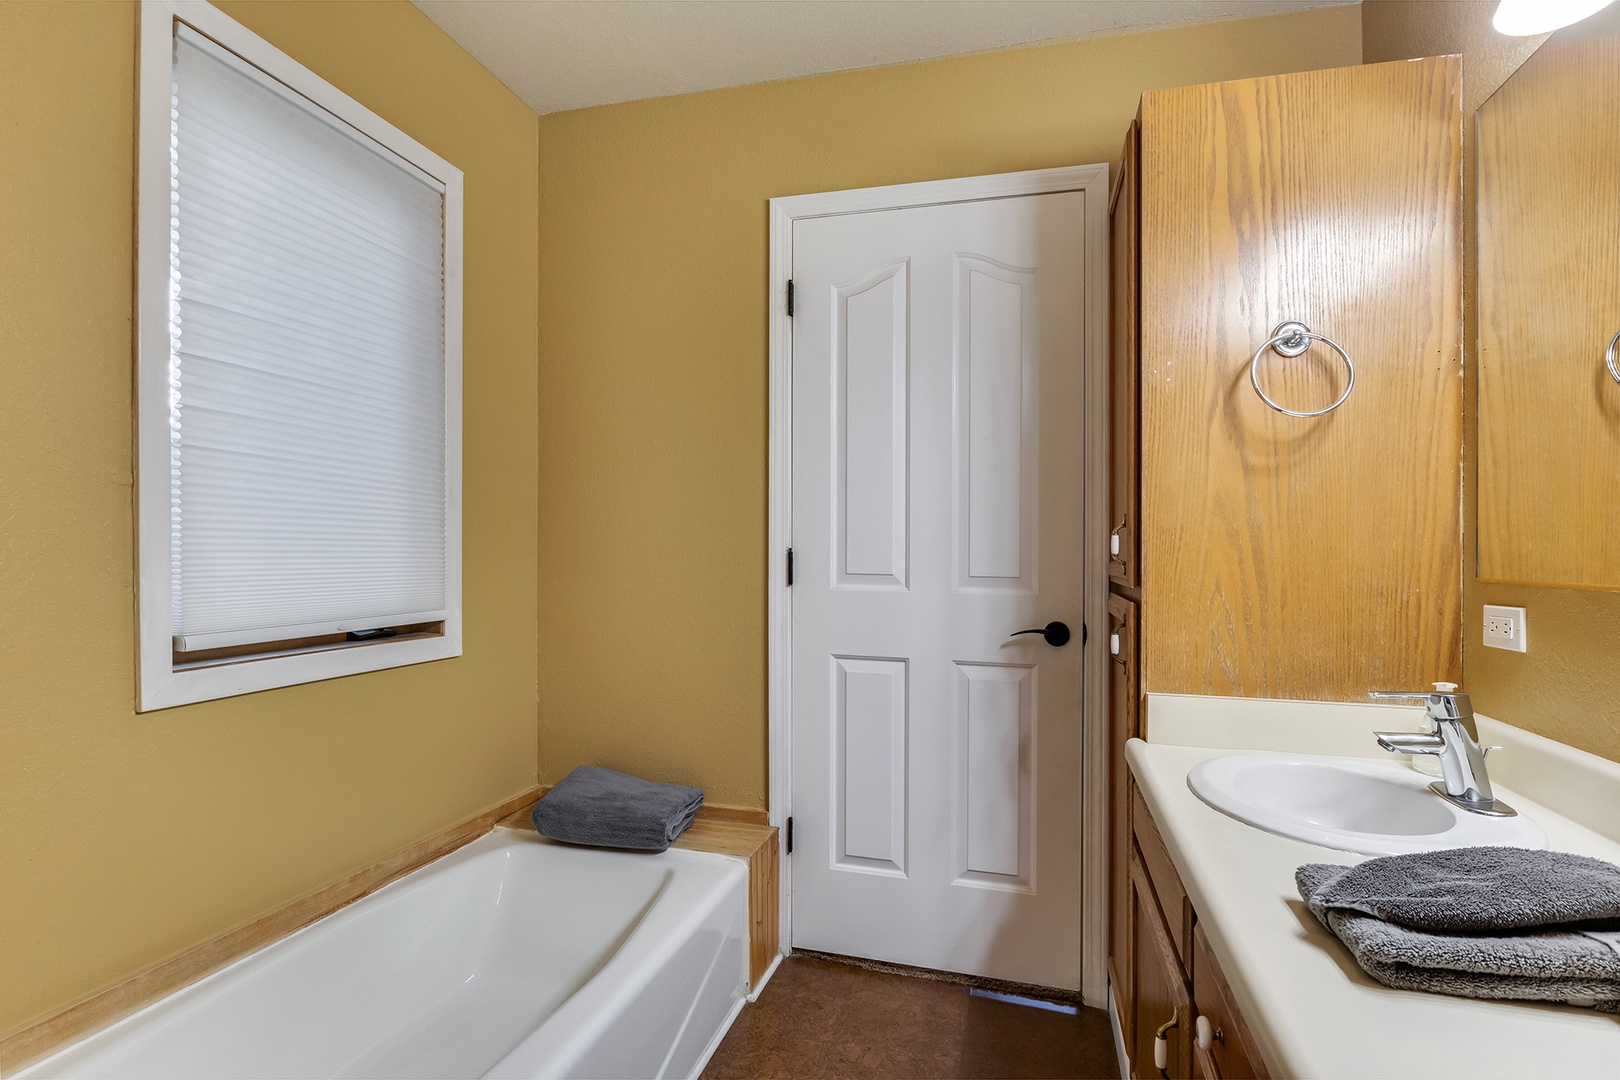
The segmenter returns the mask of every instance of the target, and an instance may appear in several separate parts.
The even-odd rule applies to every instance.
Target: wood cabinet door
[[[1139,535],[1140,497],[1139,358],[1139,123],[1134,120],[1128,130],[1110,201],[1110,529],[1110,580],[1133,590],[1140,584]]]
[[[1125,741],[1140,734],[1139,721],[1140,702],[1137,650],[1137,604],[1122,596],[1111,594],[1108,598],[1110,643],[1109,724],[1109,849],[1110,955],[1115,984],[1116,1006],[1120,1013],[1122,1031],[1130,1031],[1131,977],[1128,918],[1130,900],[1128,866],[1131,843],[1131,778],[1124,754]]]
[[[1373,688],[1461,680],[1460,464],[1462,439],[1460,59],[1440,57],[1157,91],[1144,95],[1141,114],[1141,258],[1142,590],[1151,600],[1153,648],[1143,653],[1143,687],[1148,692],[1359,701]],[[1298,320],[1343,347],[1356,365],[1353,393],[1333,412],[1306,419],[1268,408],[1250,383],[1251,358],[1285,320]],[[1326,342],[1292,359],[1260,352],[1261,385],[1274,400],[1298,411],[1321,409],[1350,385],[1346,365]]]
[[[1604,358],[1620,321],[1620,141],[1612,136],[1620,127],[1620,11],[1583,22],[1581,36],[1560,36],[1538,48],[1477,113],[1478,401],[1478,575],[1481,579],[1620,589],[1620,530],[1615,527],[1613,492],[1620,491],[1620,392]]]
[[[1193,1024],[1190,1001],[1182,968],[1177,962],[1148,879],[1139,862],[1134,857],[1129,865],[1133,1026],[1128,1036],[1132,1070],[1138,1080],[1150,1080],[1161,1075],[1155,1066],[1155,1040],[1160,1027],[1173,1020],[1175,1024],[1164,1033],[1167,1045],[1166,1075],[1173,1080],[1183,1080],[1191,1075],[1190,1035]]]
[[[1193,1037],[1194,1052],[1199,1072],[1209,1080],[1265,1080],[1268,1075],[1248,1029],[1232,998],[1231,992],[1210,948],[1201,926],[1195,926],[1193,933],[1193,982],[1194,1014]],[[1201,1025],[1198,1016],[1206,1020],[1209,1034],[1207,1047],[1197,1033]]]

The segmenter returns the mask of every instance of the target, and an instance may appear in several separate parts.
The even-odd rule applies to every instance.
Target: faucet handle
[[[1457,684],[1446,682],[1436,682],[1432,692],[1399,692],[1379,691],[1369,692],[1369,697],[1376,699],[1421,700],[1426,703],[1428,717],[1433,721],[1461,721],[1472,730],[1472,710],[1469,695],[1457,689]]]
[[[1370,691],[1368,697],[1375,699],[1416,700],[1428,700],[1438,698],[1446,698],[1467,699],[1467,694],[1458,691],[1458,684],[1450,682],[1434,682],[1432,691],[1416,691],[1412,692],[1394,691]]]

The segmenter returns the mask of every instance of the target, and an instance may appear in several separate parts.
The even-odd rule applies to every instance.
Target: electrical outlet
[[[1483,614],[1483,642],[1485,646],[1520,652],[1527,652],[1526,633],[1526,608],[1484,605]]]

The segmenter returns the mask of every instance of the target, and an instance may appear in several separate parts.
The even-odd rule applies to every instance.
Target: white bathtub
[[[746,872],[742,861],[678,849],[652,855],[569,848],[509,829],[500,829],[32,1066],[20,1076],[173,1077],[696,1077],[741,1005],[747,991]]]

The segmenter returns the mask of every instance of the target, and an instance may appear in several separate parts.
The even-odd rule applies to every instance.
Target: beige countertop
[[[1180,722],[1172,729],[1182,741],[1203,736],[1223,749],[1131,740],[1126,749],[1128,760],[1225,975],[1273,1075],[1323,1077],[1620,1077],[1620,1017],[1569,1007],[1481,1001],[1388,989],[1362,973],[1345,948],[1307,911],[1294,886],[1294,869],[1306,862],[1356,863],[1363,857],[1270,834],[1237,821],[1202,803],[1187,786],[1187,773],[1198,761],[1254,747],[1232,737],[1230,727],[1202,731]],[[1553,811],[1524,791],[1497,783],[1498,793],[1546,830],[1550,847],[1620,863],[1620,843]],[[1344,753],[1343,731],[1321,741],[1321,753]],[[1510,755],[1527,759],[1537,752],[1518,740],[1509,745]],[[1360,720],[1367,732],[1390,715],[1369,711]],[[1599,761],[1594,772],[1606,786],[1614,771]],[[1535,775],[1527,760],[1502,775]],[[1148,737],[1155,737],[1151,699]],[[1297,738],[1284,750],[1302,752]]]

